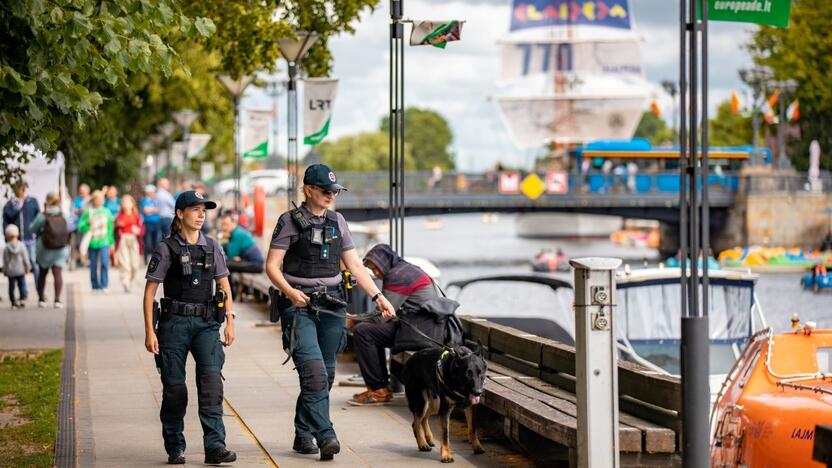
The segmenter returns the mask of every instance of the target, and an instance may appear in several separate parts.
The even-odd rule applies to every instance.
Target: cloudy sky
[[[464,19],[462,41],[450,43],[444,51],[431,47],[405,47],[405,105],[430,108],[438,111],[449,120],[454,134],[452,146],[459,170],[480,171],[492,166],[498,160],[509,164],[530,167],[539,151],[515,149],[499,117],[497,108],[491,97],[499,93],[496,84],[500,69],[498,40],[508,34],[511,0],[405,0],[405,16],[414,19]],[[333,75],[340,80],[329,139],[377,129],[380,118],[388,112],[389,1],[383,0],[376,11],[363,15],[354,35],[343,35],[330,42],[335,61]],[[654,86],[653,94],[668,115],[671,109],[671,99],[663,93],[659,84],[664,79],[678,80],[678,2],[671,0],[630,0],[632,13],[638,33],[643,37],[641,52],[646,77]],[[741,92],[744,88],[737,75],[738,69],[749,66],[751,61],[743,46],[749,39],[753,26],[735,23],[711,22],[710,27],[710,91],[711,107],[729,96],[733,89]],[[253,89],[243,104],[249,108],[270,108],[268,97]],[[285,122],[285,96],[279,100],[279,119]],[[285,129],[281,127],[279,151],[285,153]]]

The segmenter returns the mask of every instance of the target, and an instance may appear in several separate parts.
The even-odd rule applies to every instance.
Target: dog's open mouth
[[[479,403],[481,398],[480,395],[469,394],[469,399],[472,405],[475,405]]]

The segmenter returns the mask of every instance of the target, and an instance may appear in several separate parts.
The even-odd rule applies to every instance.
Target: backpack
[[[66,219],[60,214],[55,215],[45,215],[45,223],[41,235],[43,246],[48,249],[59,249],[68,245],[69,233]]]
[[[395,336],[394,344],[390,352],[397,353],[404,351],[413,351],[433,347],[437,347],[437,343],[430,341],[413,329],[414,327],[437,342],[442,343],[449,347],[459,346],[463,344],[463,331],[461,322],[455,314],[455,310],[459,307],[459,303],[446,297],[436,297],[426,301],[416,311],[400,311],[401,320]]]

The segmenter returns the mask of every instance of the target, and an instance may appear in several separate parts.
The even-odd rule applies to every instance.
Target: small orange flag
[[[657,117],[661,117],[662,112],[656,100],[653,100],[651,104],[650,105],[650,109],[656,116]]]
[[[786,116],[788,120],[793,121],[798,121],[800,117],[799,106],[799,102],[797,99],[791,103],[788,107],[786,111]]]
[[[730,107],[731,113],[735,113],[739,112],[741,105],[740,101],[736,93],[737,92],[732,91],[730,102]]]
[[[762,109],[763,115],[765,122],[770,124],[775,122],[776,117],[775,116],[774,108],[779,98],[780,94],[780,90],[776,89],[772,94],[763,104]]]

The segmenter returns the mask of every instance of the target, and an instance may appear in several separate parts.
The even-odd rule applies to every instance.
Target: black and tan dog
[[[429,416],[438,412],[441,430],[441,462],[446,463],[453,462],[450,446],[449,423],[451,412],[456,406],[463,407],[467,419],[469,441],[476,454],[485,453],[478,439],[474,417],[474,408],[479,403],[483,390],[487,367],[482,355],[482,347],[479,343],[477,349],[472,350],[464,346],[451,349],[430,348],[416,352],[406,363],[403,370],[403,381],[409,408],[413,414],[413,431],[420,451],[430,451],[435,444],[429,424]]]

